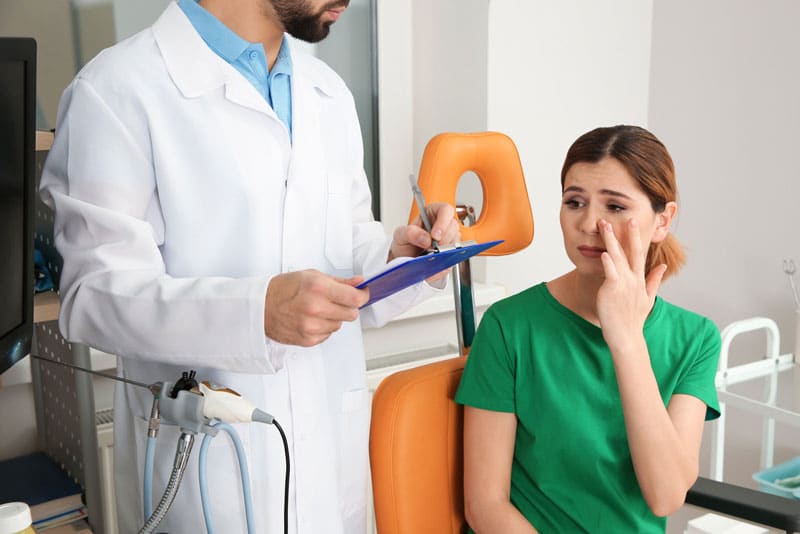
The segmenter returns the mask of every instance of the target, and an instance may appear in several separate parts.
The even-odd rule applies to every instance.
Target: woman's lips
[[[586,257],[593,258],[599,258],[606,249],[596,247],[586,246],[579,246],[578,249],[579,252]]]

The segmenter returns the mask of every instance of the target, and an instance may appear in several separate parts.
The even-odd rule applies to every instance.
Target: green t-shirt
[[[664,533],[667,519],[654,516],[644,500],[634,473],[611,354],[599,328],[558,303],[543,283],[494,304],[482,318],[455,399],[459,403],[487,410],[516,413],[518,420],[511,474],[510,500],[538,531],[544,533],[586,532],[599,533]],[[695,396],[707,405],[706,420],[720,416],[714,380],[721,343],[717,327],[709,320],[657,298],[643,329],[654,373],[665,406],[676,392]]]

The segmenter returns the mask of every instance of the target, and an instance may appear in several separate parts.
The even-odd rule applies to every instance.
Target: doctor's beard
[[[271,0],[274,9],[285,29],[289,34],[297,38],[310,43],[316,43],[327,37],[334,21],[330,20],[323,21],[322,17],[327,11],[339,8],[347,8],[351,0],[335,0],[328,2],[318,9],[314,11],[308,0]]]

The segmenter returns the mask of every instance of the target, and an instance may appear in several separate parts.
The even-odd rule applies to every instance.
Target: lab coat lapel
[[[313,82],[301,69],[296,69],[293,74],[292,95],[292,117],[294,137],[293,142],[293,151],[289,173],[289,180],[314,181],[320,188],[322,184],[313,177],[324,176],[325,162],[325,152],[320,125],[321,98],[328,98],[319,94]]]
[[[272,116],[275,120],[279,120],[277,116],[268,104],[263,96],[259,94],[255,87],[239,73],[236,72],[226,80],[225,89],[225,97],[232,102],[247,108]]]
[[[205,94],[223,85],[227,76],[222,66],[228,65],[210,49],[195,30],[191,23],[177,4],[173,2],[166,9],[152,27],[154,37],[170,77],[185,98],[192,98]]]
[[[299,267],[322,269],[323,263],[327,185],[325,155],[325,146],[320,126],[321,97],[302,68],[295,68],[292,79],[293,121],[293,143],[286,185],[286,194],[284,206],[284,258],[286,271]]]
[[[224,85],[225,89],[225,98],[238,105],[269,115],[278,121],[278,117],[264,99],[246,78],[209,48],[196,31],[177,3],[171,3],[153,26],[154,35],[171,78],[183,95],[188,98],[198,97]]]

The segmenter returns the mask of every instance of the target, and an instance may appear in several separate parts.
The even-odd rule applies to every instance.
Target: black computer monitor
[[[34,272],[33,266],[34,250],[33,231],[34,223],[36,55],[36,42],[30,38],[0,38],[0,374],[30,352],[33,324]]]

